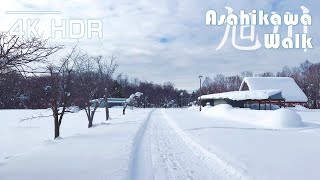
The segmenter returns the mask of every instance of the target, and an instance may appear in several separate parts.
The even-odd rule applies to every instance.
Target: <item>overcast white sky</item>
[[[161,83],[168,81],[175,83],[176,87],[191,90],[198,88],[198,75],[213,77],[215,75],[220,73],[228,75],[236,74],[246,70],[252,71],[256,73],[267,71],[276,72],[286,65],[294,66],[308,59],[312,62],[319,62],[319,33],[320,21],[319,0],[266,0],[262,1],[250,0],[236,0],[232,1],[212,0],[87,0],[54,0],[50,1],[34,0],[12,0],[1,3],[0,30],[6,30],[11,27],[18,18],[40,19],[39,28],[46,33],[50,33],[50,19],[87,19],[94,18],[103,20],[103,39],[95,38],[91,40],[85,39],[80,40],[80,46],[92,54],[115,55],[120,65],[118,71],[140,79]],[[305,52],[301,49],[297,50],[267,50],[263,48],[255,51],[240,51],[233,48],[231,44],[231,35],[225,46],[221,50],[215,51],[223,36],[225,27],[205,26],[205,14],[207,10],[213,9],[220,13],[226,13],[225,6],[231,6],[237,13],[241,9],[249,11],[253,9],[264,10],[268,13],[275,11],[281,14],[288,11],[294,13],[302,13],[300,6],[304,6],[308,8],[313,19],[313,24],[309,29],[309,36],[313,38],[314,49]],[[5,11],[61,11],[60,15],[8,15]],[[271,27],[261,27],[257,32],[261,38],[264,31],[272,31]],[[60,42],[70,45],[76,41],[67,39]],[[296,27],[296,33],[302,32],[302,27]],[[287,29],[280,29],[284,34]]]

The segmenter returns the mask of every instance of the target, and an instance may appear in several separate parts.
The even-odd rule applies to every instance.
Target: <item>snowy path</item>
[[[222,164],[220,159],[218,159],[213,155],[209,153],[207,154],[201,151],[201,147],[197,144],[195,144],[189,140],[190,143],[179,134],[179,130],[172,124],[169,121],[161,110],[155,110],[150,113],[145,123],[141,127],[135,139],[136,139],[132,155],[133,158],[128,179],[205,179],[220,179],[226,178],[225,173],[221,173],[221,171],[227,171],[231,170],[233,175],[229,178],[237,178],[238,174],[232,168],[225,164],[221,167]]]

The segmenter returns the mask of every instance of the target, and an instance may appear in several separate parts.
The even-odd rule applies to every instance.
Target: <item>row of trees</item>
[[[47,70],[40,75],[24,76],[17,72],[8,74],[2,77],[0,84],[0,109],[10,109],[25,108],[34,109],[49,108],[52,102],[50,101],[51,95],[58,92],[53,91],[57,86],[61,86],[59,91],[66,89],[66,93],[71,95],[68,98],[68,104],[81,107],[83,110],[91,104],[90,100],[104,98],[106,93],[108,97],[127,98],[136,92],[141,92],[143,93],[136,105],[140,107],[159,107],[184,106],[195,98],[186,91],[177,89],[172,82],[167,82],[161,85],[152,82],[142,81],[136,79],[131,79],[127,76],[122,74],[115,75],[115,71],[118,66],[114,57],[106,58],[102,56],[90,56],[82,52],[74,52],[68,56],[62,59],[60,63],[52,64],[48,65]],[[65,81],[65,86],[61,81]]]
[[[268,72],[263,73],[259,74],[253,74],[252,72],[248,71],[243,72],[238,75],[230,76],[225,76],[221,74],[217,75],[213,78],[207,77],[205,78],[203,83],[202,94],[207,94],[224,92],[229,91],[235,91],[239,90],[242,80],[245,77],[259,76],[260,77],[292,77],[297,83],[307,96],[309,100],[308,104],[310,108],[320,108],[320,63],[312,63],[307,60],[299,65],[298,67],[294,67],[290,68],[291,67],[286,66],[280,71],[276,73]],[[199,90],[195,92],[198,97],[200,93]]]
[[[68,111],[68,106],[78,106],[86,112],[88,123],[88,128],[92,127],[95,112],[99,105],[103,100],[107,103],[107,97],[114,97],[127,98],[133,93],[139,91],[143,92],[144,96],[139,98],[135,105],[142,107],[165,107],[179,103],[182,105],[181,96],[178,95],[183,91],[178,91],[173,84],[168,82],[163,85],[155,84],[151,82],[142,82],[137,79],[129,80],[127,76],[120,74],[114,78],[118,65],[115,57],[106,58],[102,56],[90,56],[85,52],[76,47],[72,49],[63,57],[52,62],[48,61],[48,57],[62,49],[64,46],[49,46],[46,40],[38,38],[26,39],[16,36],[9,36],[4,33],[0,33],[0,109],[25,108],[51,108],[55,128],[54,139],[60,136],[60,128],[64,116]],[[109,119],[108,103],[105,108],[106,112],[106,120]],[[37,63],[41,63],[42,68],[37,67]]]
[[[137,79],[129,80],[127,76],[120,74],[115,78],[114,87],[115,92],[114,97],[128,97],[135,92],[142,92],[143,94],[137,103],[137,106],[142,107],[171,107],[184,106],[188,104],[192,100],[190,95],[187,91],[183,90],[179,90],[175,87],[173,83],[167,82],[162,85],[151,82],[144,81],[140,81]]]

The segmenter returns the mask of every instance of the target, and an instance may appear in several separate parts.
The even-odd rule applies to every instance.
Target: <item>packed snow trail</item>
[[[210,161],[210,155],[206,155],[203,153],[195,152],[191,145],[187,144],[185,140],[181,138],[177,131],[170,123],[161,110],[155,110],[150,112],[147,119],[141,127],[135,138],[132,154],[132,161],[128,179],[140,180],[144,179],[220,179],[229,178],[236,179],[240,179],[244,177],[237,177],[237,172],[232,172],[233,174],[226,177],[225,172],[220,173],[220,172],[216,170],[223,169],[223,171],[228,171],[228,167],[216,167],[222,164],[219,162],[214,162]]]

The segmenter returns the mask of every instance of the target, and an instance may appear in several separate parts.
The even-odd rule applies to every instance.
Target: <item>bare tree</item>
[[[100,88],[99,88],[101,93],[102,92],[104,93],[106,117],[106,121],[108,121],[109,117],[109,107],[107,98],[109,97],[109,90],[111,86],[110,86],[112,82],[112,77],[118,65],[116,62],[116,58],[113,56],[110,57],[109,61],[106,60],[102,57],[104,56],[98,56],[94,58],[94,59],[98,66],[99,80]]]
[[[99,85],[99,75],[97,66],[95,66],[95,61],[93,60],[97,57],[90,57],[86,55],[84,55],[82,59],[78,61],[77,66],[78,85],[79,85],[77,93],[80,99],[80,108],[85,110],[87,116],[88,122],[88,128],[92,127],[93,125],[93,121],[95,113],[97,109],[100,105],[102,101],[102,99],[97,96]]]
[[[16,71],[22,74],[30,73],[34,73],[34,68],[30,66],[31,63],[36,62],[40,62],[46,60],[48,57],[63,47],[61,46],[48,46],[48,42],[46,39],[38,38],[25,38],[17,36],[11,36],[4,32],[0,32],[0,75],[11,73]]]
[[[68,105],[69,105],[72,94],[73,83],[74,83],[73,79],[73,75],[74,71],[73,70],[75,62],[81,55],[77,49],[73,48],[71,52],[64,58],[62,60],[60,65],[54,65],[52,64],[48,66],[49,75],[50,79],[50,86],[46,87],[47,92],[50,97],[50,106],[53,114],[54,122],[54,140],[60,136],[60,129],[63,118],[67,110]]]

